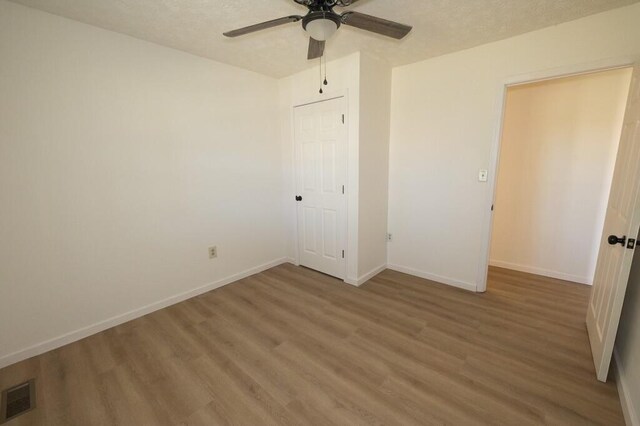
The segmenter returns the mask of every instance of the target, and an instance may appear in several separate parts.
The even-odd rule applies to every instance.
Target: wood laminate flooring
[[[0,389],[34,377],[37,384],[37,409],[9,422],[8,426],[28,425],[344,425],[489,424],[512,425],[624,425],[616,384],[596,381],[584,322],[590,287],[496,268],[490,270],[488,292],[480,295],[388,270],[358,288],[305,268],[283,265],[1,370]]]

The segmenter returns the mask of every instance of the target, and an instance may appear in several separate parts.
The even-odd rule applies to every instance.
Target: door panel
[[[303,172],[303,187],[305,191],[314,191],[317,189],[315,163],[317,155],[316,152],[316,146],[311,143],[303,143],[301,147],[303,153],[303,157],[301,165]]]
[[[338,239],[337,230],[337,213],[335,210],[323,209],[323,222],[322,226],[323,238],[323,252],[324,256],[330,259],[337,259],[337,246],[336,244]]]
[[[313,254],[317,254],[316,237],[316,208],[303,207],[302,227],[304,236],[303,250],[308,253]]]
[[[322,189],[324,193],[336,193],[336,144],[331,142],[322,145]]]
[[[296,155],[297,194],[303,198],[298,203],[298,250],[300,264],[340,278],[345,278],[345,261],[343,254],[346,244],[346,197],[342,189],[346,182],[347,146],[346,127],[342,120],[343,108],[343,98],[332,100],[294,108],[294,132]]]
[[[634,250],[626,245],[608,243],[609,235],[636,239],[640,226],[640,207],[639,203],[640,183],[640,67],[636,66],[634,69],[610,194],[593,286],[587,314],[587,327],[598,380],[606,381],[630,271]]]

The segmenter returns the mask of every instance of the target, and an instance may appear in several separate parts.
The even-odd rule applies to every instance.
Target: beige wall
[[[614,63],[632,62],[640,57],[640,3],[482,46],[393,69],[391,111],[389,206],[389,229],[395,240],[389,244],[388,261],[392,268],[472,290],[483,287],[486,276],[486,269],[492,184],[495,177],[491,174],[487,183],[478,182],[478,169],[490,169],[495,143],[499,134],[504,83],[595,68]]]
[[[622,125],[632,70],[627,68],[512,87],[508,90],[502,137],[491,249],[491,264],[498,266],[592,285],[611,182]]]
[[[391,78],[391,68],[388,63],[365,54],[361,54],[360,101],[360,128],[359,167],[359,241],[358,282],[361,283],[387,266],[387,243],[386,239],[388,216],[388,178]]]
[[[220,284],[285,257],[282,217],[282,161],[277,124],[277,80],[10,3],[0,0],[0,260],[0,366],[28,356]],[[219,259],[209,261],[207,247],[218,246]]]

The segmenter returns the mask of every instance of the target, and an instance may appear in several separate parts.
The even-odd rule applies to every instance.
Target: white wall
[[[360,284],[386,267],[387,259],[387,243],[386,238],[388,219],[388,177],[391,85],[391,66],[384,61],[361,53],[360,74],[360,111],[359,186],[359,220],[358,283]]]
[[[287,256],[295,260],[297,251],[296,224],[294,147],[292,118],[294,106],[330,99],[339,96],[346,96],[349,146],[348,151],[348,181],[346,187],[348,210],[347,262],[346,281],[356,285],[358,277],[358,232],[359,176],[360,88],[360,54],[356,53],[327,63],[327,78],[330,85],[323,87],[324,94],[318,93],[320,87],[319,70],[314,66],[307,70],[279,80],[279,108],[281,143],[284,168],[283,175],[285,189],[284,195]],[[317,60],[309,64],[318,64]]]
[[[614,352],[619,381],[618,386],[628,426],[640,426],[640,420],[640,250],[636,249],[634,256],[631,272],[624,303]]]
[[[280,261],[285,255],[282,216],[282,163],[276,111],[277,81],[269,78],[0,0],[0,322],[0,366],[111,325],[127,313],[139,313],[204,290],[198,288],[211,282],[211,288],[254,268]],[[220,258],[209,261],[206,247],[216,244]]]
[[[626,68],[511,87],[507,93],[497,184],[491,253],[491,265],[588,284],[592,284],[602,232],[632,71]]]
[[[389,230],[395,238],[389,245],[389,267],[473,290],[483,287],[486,278],[487,246],[490,230],[488,226],[494,176],[490,174],[488,183],[478,183],[478,169],[490,169],[494,146],[498,136],[504,83],[591,69],[613,64],[628,63],[640,57],[640,3],[505,40],[393,69],[392,85],[389,204]]]

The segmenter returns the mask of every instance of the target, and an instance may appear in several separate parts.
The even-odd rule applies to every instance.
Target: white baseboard
[[[477,288],[476,284],[461,281],[414,269],[398,265],[389,264],[386,268],[399,272],[404,273],[426,279],[455,287],[474,292],[476,292]]]
[[[387,267],[386,263],[373,269],[367,273],[363,275],[356,280],[346,280],[344,281],[348,283],[359,287],[360,286],[387,268]]]
[[[627,426],[640,426],[640,413],[636,410],[640,410],[636,403],[634,404],[629,393],[628,386],[625,381],[624,376],[624,367],[620,361],[619,355],[615,347],[613,355],[614,359],[614,370],[615,378],[625,422]]]
[[[65,334],[9,354],[0,358],[0,368],[2,368],[82,339],[105,330],[164,308],[178,303],[255,274],[285,263],[292,263],[290,258],[281,258],[249,269],[222,279],[170,297],[117,316],[101,321],[97,323]]]
[[[357,287],[358,285],[358,279],[355,279],[346,277],[343,281],[346,283]]]
[[[490,260],[489,265],[502,268],[548,277],[583,284],[588,285],[592,285],[592,279],[586,277],[568,274],[556,271],[553,271],[540,268],[517,264],[496,260]]]

